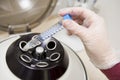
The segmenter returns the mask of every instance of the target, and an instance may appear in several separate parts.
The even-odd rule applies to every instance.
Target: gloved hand
[[[62,16],[66,14],[70,14],[72,16],[73,20],[63,20],[63,26],[67,29],[70,34],[73,34],[78,36],[82,41],[85,47],[87,53],[92,63],[97,67],[101,69],[108,69],[112,67],[116,64],[120,62],[120,59],[116,56],[115,52],[116,53],[110,44],[108,40],[106,31],[105,27],[106,27],[104,22],[103,18],[102,18],[93,12],[87,9],[82,8],[78,7],[74,7],[72,8],[66,8],[59,11],[59,14]]]

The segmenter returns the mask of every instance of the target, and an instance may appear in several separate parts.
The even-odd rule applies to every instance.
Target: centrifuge
[[[72,6],[70,2],[62,0],[5,0],[1,0],[0,3],[0,30],[8,32],[9,34],[13,34],[15,35],[11,35],[4,39],[0,40],[0,73],[0,79],[3,80],[52,80],[88,80],[86,70],[84,64],[80,58],[75,51],[70,48],[66,43],[62,42],[54,37],[51,37],[45,40],[40,44],[28,50],[23,49],[24,47],[30,40],[35,38],[35,36],[41,33],[34,33],[30,32],[32,28],[36,27],[49,15],[50,15],[54,8],[58,10],[61,7],[58,7],[61,1],[62,1],[67,4],[63,7]],[[75,0],[74,3],[78,2],[83,4],[84,0]],[[25,33],[15,34],[16,33],[17,32],[27,32]],[[54,7],[57,6],[56,8]]]
[[[34,33],[26,33],[28,34],[15,35],[1,41],[0,42],[0,63],[1,65],[0,69],[1,73],[0,74],[0,78],[3,80],[8,80],[6,79],[15,80],[53,80],[87,80],[87,77],[86,70],[83,63],[76,53],[73,50],[63,43],[52,37],[52,38],[45,40],[42,44],[42,45],[36,47],[26,52],[27,51],[22,51],[22,47],[25,45],[25,41],[26,42],[34,36],[32,35],[37,35]]]

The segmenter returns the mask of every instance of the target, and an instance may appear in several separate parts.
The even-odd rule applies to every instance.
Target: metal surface
[[[59,9],[67,7],[79,6],[80,7],[86,7],[86,3],[87,5],[87,7],[91,7],[91,5],[97,1],[95,0],[0,0],[0,30],[5,31],[11,30],[11,28],[10,26],[12,26],[12,29],[15,29],[15,32],[19,32],[22,31],[22,32],[26,30],[26,28],[23,27],[31,27],[27,29],[29,29],[29,30],[26,31],[30,31],[30,29],[38,26],[41,22],[44,19],[49,15],[50,15],[52,11],[52,15],[57,14]],[[53,10],[54,8],[54,12]],[[10,29],[8,29],[9,27]]]
[[[54,8],[56,4],[57,0],[0,0],[0,30],[6,31],[8,30],[8,26],[12,25],[13,26],[24,25],[29,24],[30,26],[30,28],[36,27],[46,16],[50,15],[51,12]],[[20,30],[20,26],[18,29]]]

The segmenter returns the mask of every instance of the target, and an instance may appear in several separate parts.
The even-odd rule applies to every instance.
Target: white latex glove
[[[59,14],[62,16],[66,14],[70,14],[72,16],[73,20],[65,20],[63,21],[63,25],[69,32],[70,33],[78,36],[82,41],[85,47],[87,53],[90,59],[95,66],[101,69],[107,69],[112,67],[116,64],[120,62],[119,58],[118,57],[113,50],[113,49],[108,40],[106,31],[105,27],[106,27],[104,22],[103,18],[102,18],[93,12],[87,9],[82,8],[78,7],[75,7],[71,8],[66,8],[59,11]]]

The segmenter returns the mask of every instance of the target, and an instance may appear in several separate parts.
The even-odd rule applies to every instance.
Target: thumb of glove
[[[84,36],[86,32],[87,29],[83,26],[78,24],[78,23],[72,20],[63,20],[63,22],[62,22],[64,27],[72,34],[79,36],[81,39],[85,37]]]

